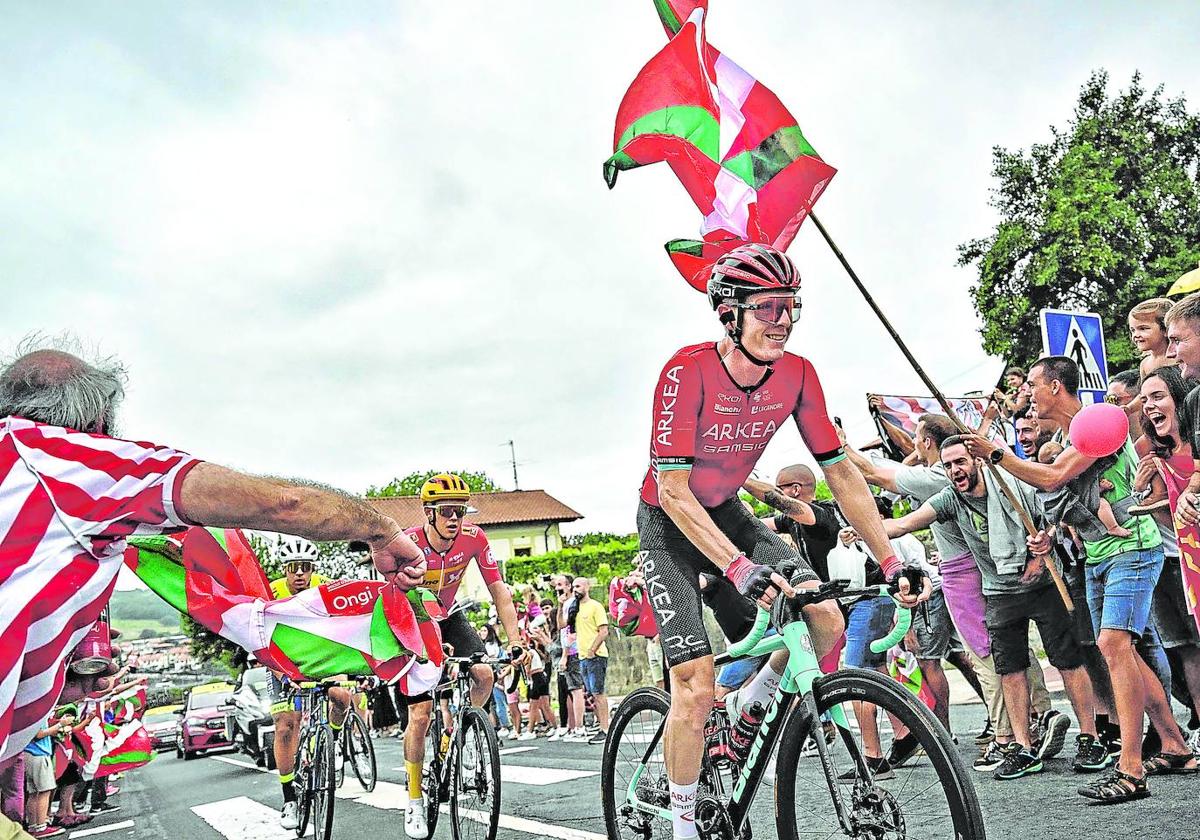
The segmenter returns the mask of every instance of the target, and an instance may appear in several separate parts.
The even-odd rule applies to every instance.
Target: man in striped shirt
[[[375,565],[390,583],[406,590],[421,584],[426,566],[420,551],[397,523],[354,498],[330,489],[278,479],[249,476],[198,459],[174,448],[113,438],[114,414],[123,393],[124,369],[112,359],[94,365],[61,350],[41,349],[26,353],[0,369],[0,762],[19,753],[43,725],[62,690],[65,658],[95,622],[113,590],[128,536],[176,531],[192,524],[284,532],[318,541],[357,540],[370,544]]]

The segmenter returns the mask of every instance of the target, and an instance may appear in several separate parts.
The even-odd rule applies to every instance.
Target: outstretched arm
[[[1073,447],[1068,448],[1051,464],[1042,464],[1032,460],[1021,460],[1009,449],[977,435],[966,436],[965,443],[972,456],[987,459],[994,450],[1004,453],[998,465],[1015,477],[1041,490],[1052,491],[1060,489],[1089,468],[1096,460],[1085,456]]]
[[[185,475],[179,490],[179,511],[188,521],[216,527],[245,528],[294,534],[318,541],[342,540],[366,542],[381,573],[403,586],[417,586],[424,577],[423,553],[394,520],[378,512],[361,500],[332,488],[275,478],[255,477],[206,462],[199,464]]]
[[[788,496],[776,486],[754,479],[748,479],[742,488],[756,499],[770,506],[803,525],[810,525],[815,524],[816,518],[810,506],[802,501]]]

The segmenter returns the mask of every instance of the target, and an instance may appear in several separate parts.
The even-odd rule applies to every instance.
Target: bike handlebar
[[[789,600],[804,606],[835,598],[864,596],[877,597],[887,596],[895,599],[889,585],[883,585],[854,590],[850,589],[848,582],[836,580],[821,585],[815,589],[802,591]],[[754,625],[746,637],[728,646],[726,654],[730,659],[745,656],[765,637],[770,625],[771,616],[768,611],[758,608]],[[881,653],[896,644],[907,634],[912,622],[911,610],[896,603],[896,625],[886,636],[870,643],[871,652]]]

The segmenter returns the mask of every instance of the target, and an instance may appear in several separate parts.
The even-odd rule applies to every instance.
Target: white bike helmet
[[[319,553],[315,544],[305,538],[294,536],[283,536],[276,548],[276,556],[280,563],[284,565],[295,562],[306,562],[315,563],[319,558]]]

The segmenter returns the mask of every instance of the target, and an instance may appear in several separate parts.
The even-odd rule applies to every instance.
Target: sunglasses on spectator
[[[463,518],[467,511],[467,506],[463,505],[449,504],[441,504],[435,506],[435,510],[441,514],[445,518]]]
[[[796,297],[772,297],[755,304],[742,304],[741,308],[751,312],[756,320],[766,323],[774,324],[779,322],[784,312],[788,312],[790,321],[794,323],[799,319],[801,308],[801,303]]]

